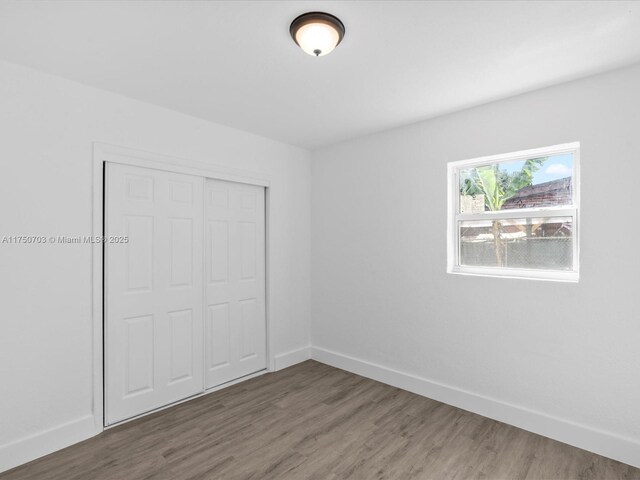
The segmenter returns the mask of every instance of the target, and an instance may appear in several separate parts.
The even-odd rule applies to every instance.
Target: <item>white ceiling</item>
[[[640,61],[640,2],[599,1],[497,2],[480,1],[442,2],[418,1],[232,1],[204,2],[166,1],[70,1],[44,2],[0,1],[0,58],[192,115],[311,149],[501,98]],[[288,25],[300,12],[320,9],[339,16],[346,26],[345,40],[332,54],[318,59],[304,54],[289,37]]]

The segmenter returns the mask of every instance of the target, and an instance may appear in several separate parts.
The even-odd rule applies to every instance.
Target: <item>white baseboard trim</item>
[[[469,411],[487,417],[599,454],[640,468],[640,442],[635,440],[532,410],[426,379],[318,347],[312,346],[310,350],[311,358],[322,363],[338,368]]]
[[[0,446],[0,473],[79,442],[87,439],[97,434],[93,415],[88,415],[81,418],[53,428],[28,436],[7,444]]]
[[[310,358],[310,346],[305,346],[305,347],[278,355],[276,355],[275,360],[275,371],[277,371],[294,365],[305,361]]]

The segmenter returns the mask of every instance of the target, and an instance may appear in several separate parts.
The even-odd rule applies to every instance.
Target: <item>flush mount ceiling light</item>
[[[300,47],[305,52],[313,56],[323,56],[331,52],[343,39],[345,32],[344,24],[336,17],[330,14],[322,12],[310,12],[301,15],[294,19],[290,26],[290,33],[293,39]]]

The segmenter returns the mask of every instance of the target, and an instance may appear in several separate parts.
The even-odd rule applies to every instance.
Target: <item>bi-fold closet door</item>
[[[264,188],[256,186],[214,180],[202,177],[107,162],[105,192],[105,235],[116,242],[105,242],[105,380],[106,424],[110,425],[203,392],[208,389],[266,368],[265,259]],[[128,242],[117,242],[119,237],[128,237]]]

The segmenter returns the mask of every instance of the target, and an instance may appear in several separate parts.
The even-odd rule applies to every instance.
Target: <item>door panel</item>
[[[138,167],[107,163],[106,178],[106,235],[129,236],[129,243],[106,243],[105,375],[107,424],[111,424],[174,402],[203,391],[203,205],[203,178]]]
[[[169,219],[170,231],[170,280],[169,287],[191,287],[193,278],[192,271],[192,260],[194,253],[193,248],[194,239],[192,238],[193,232],[193,220],[188,218],[173,218]]]
[[[205,387],[210,388],[266,368],[265,264],[265,229],[264,188],[229,182],[207,179],[205,187],[205,219],[206,223],[205,254],[205,298],[207,307],[206,336],[206,358]]]
[[[208,221],[209,257],[209,264],[208,272],[209,284],[224,284],[228,283],[229,260],[229,225],[227,221]]]
[[[221,304],[208,306],[208,315],[206,327],[207,331],[207,339],[205,349],[207,353],[207,368],[211,370],[230,364],[230,349],[231,341],[230,332],[229,303],[223,303]]]
[[[169,317],[171,325],[171,369],[170,384],[180,381],[188,380],[192,378],[195,353],[194,346],[193,309],[185,309],[185,310],[170,312]]]
[[[153,390],[153,346],[154,342],[153,333],[153,328],[154,322],[153,315],[146,315],[142,316],[132,317],[123,319],[125,324],[126,332],[125,358],[126,378],[126,383],[124,391],[126,397],[143,392]]]
[[[125,216],[125,234],[129,239],[129,243],[125,245],[126,265],[127,293],[145,291],[150,292],[152,288],[152,277],[153,273],[152,268],[153,242],[153,216]]]

